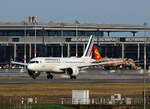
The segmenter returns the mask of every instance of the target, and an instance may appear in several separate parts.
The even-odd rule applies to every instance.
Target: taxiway
[[[41,83],[54,83],[71,82],[73,83],[78,82],[97,82],[108,83],[113,82],[111,83],[120,82],[143,82],[143,72],[139,70],[138,71],[132,70],[124,70],[120,71],[114,70],[108,70],[108,71],[96,69],[97,70],[89,69],[88,70],[82,71],[79,75],[76,80],[72,80],[68,78],[70,77],[66,75],[54,75],[54,79],[48,79],[46,78],[46,74],[41,74],[37,79],[33,79],[30,77],[29,77],[28,73],[24,73],[6,72],[1,72],[0,75],[0,82],[1,84],[5,83],[9,83],[11,84],[15,83],[20,84]],[[146,73],[146,81],[149,82],[150,82],[150,74],[148,73]]]

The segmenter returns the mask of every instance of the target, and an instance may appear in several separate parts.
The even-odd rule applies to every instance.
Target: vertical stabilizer
[[[95,58],[95,60],[101,60],[102,58],[96,46],[93,46],[94,50]]]
[[[91,57],[92,51],[94,40],[93,41],[93,36],[91,35],[85,50],[83,56],[81,57]]]

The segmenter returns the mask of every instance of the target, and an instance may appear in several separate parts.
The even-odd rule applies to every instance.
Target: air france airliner
[[[94,62],[97,60],[91,58],[92,56],[92,50],[94,41],[93,40],[93,36],[90,36],[90,38],[88,42],[87,46],[82,57],[79,58],[75,57],[39,57],[31,59],[29,63],[28,64],[17,62],[11,61],[12,64],[17,64],[26,66],[27,70],[29,75],[34,79],[39,76],[41,72],[46,72],[47,74],[47,79],[52,79],[54,73],[57,74],[66,74],[70,76],[70,79],[76,79],[77,75],[79,75],[80,70],[83,68],[87,68],[91,66],[100,65],[108,64],[108,61],[107,63],[105,62],[98,63]]]

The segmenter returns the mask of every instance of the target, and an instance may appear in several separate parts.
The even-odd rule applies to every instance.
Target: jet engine
[[[76,77],[79,73],[79,69],[76,67],[71,67],[69,68],[68,68],[64,71],[69,75],[70,75],[71,80],[72,79],[76,79]]]
[[[39,77],[40,73],[41,72],[37,72],[29,70],[28,69],[28,74],[34,79],[36,79],[36,77]]]

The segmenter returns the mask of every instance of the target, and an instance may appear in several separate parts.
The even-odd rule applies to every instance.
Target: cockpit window
[[[40,63],[37,61],[30,61],[30,63]]]

